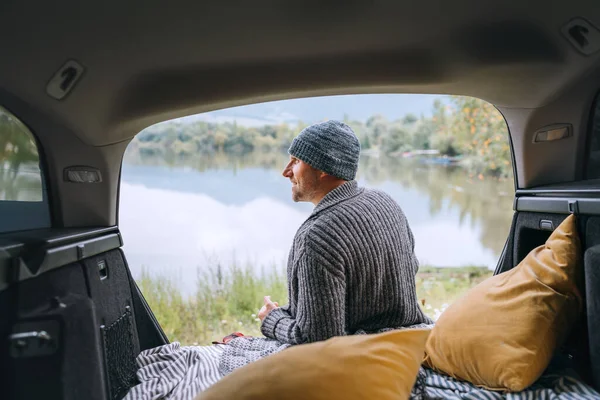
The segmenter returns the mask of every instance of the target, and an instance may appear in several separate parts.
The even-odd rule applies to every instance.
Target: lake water
[[[287,161],[286,154],[253,154],[241,157],[223,155],[189,158],[146,156],[128,154],[124,161],[120,198],[119,223],[125,243],[124,248],[134,277],[139,277],[143,268],[151,274],[166,275],[176,279],[185,293],[194,287],[198,272],[217,264],[226,265],[235,261],[258,270],[275,266],[283,268],[296,230],[309,215],[313,207],[311,203],[294,203],[291,198],[291,183],[280,174]],[[449,267],[472,265],[495,267],[510,228],[514,190],[512,180],[501,181],[495,178],[471,176],[459,167],[426,164],[420,161],[385,157],[362,156],[357,179],[360,185],[385,191],[400,204],[410,223],[416,242],[416,254],[421,264]]]

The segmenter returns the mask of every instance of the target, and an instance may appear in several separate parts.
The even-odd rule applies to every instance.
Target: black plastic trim
[[[514,237],[517,220],[517,213],[515,212],[512,217],[512,220],[508,235],[499,258],[496,266],[494,270],[494,275],[504,272],[503,267],[506,258],[509,258],[509,264],[512,264],[512,255],[514,244]]]
[[[123,243],[118,228],[114,227],[83,229],[65,229],[55,230],[49,229],[29,231],[0,235],[0,291],[4,290],[10,283],[22,281],[36,277],[46,272],[77,261],[111,250],[121,247]],[[13,268],[16,259],[16,272]]]
[[[512,137],[510,130],[510,127],[506,119],[506,118],[502,112],[497,106],[493,105],[493,106],[503,118],[507,130],[508,138],[508,143],[510,148],[511,164],[513,175],[513,184],[515,189],[518,189],[518,179],[517,175],[516,162],[514,154],[514,149]]]
[[[0,251],[4,249],[6,243],[17,244],[24,246],[39,246],[52,247],[64,245],[75,242],[89,239],[111,233],[120,233],[117,226],[109,227],[81,228],[46,229],[42,229],[16,232],[12,232],[0,234]]]
[[[571,195],[575,196],[590,195],[600,195],[600,179],[593,179],[589,180],[577,181],[567,183],[547,185],[525,189],[518,189],[515,194],[517,196],[542,195]]]
[[[557,214],[570,214],[572,213],[586,215],[600,215],[600,198],[581,198],[575,199],[567,197],[533,197],[518,197],[515,202],[516,206],[516,211],[521,212],[539,212]]]

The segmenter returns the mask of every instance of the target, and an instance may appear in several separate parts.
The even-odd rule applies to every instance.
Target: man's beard
[[[294,202],[300,202],[305,201],[310,202],[315,195],[317,191],[317,180],[315,176],[314,179],[310,179],[306,180],[301,184],[297,182],[296,184],[292,186],[292,198]]]

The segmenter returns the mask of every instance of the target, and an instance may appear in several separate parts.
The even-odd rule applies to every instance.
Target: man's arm
[[[296,318],[293,318],[286,309],[278,308],[269,312],[263,321],[261,328],[264,335],[284,343],[297,344],[324,340],[334,336],[340,336],[345,334],[345,277],[343,269],[338,263],[333,263],[327,255],[326,250],[317,243],[308,241],[298,263],[298,279],[299,291]]]

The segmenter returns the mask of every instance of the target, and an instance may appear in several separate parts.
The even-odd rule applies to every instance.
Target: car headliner
[[[587,56],[578,52],[563,36],[560,29],[573,18],[580,17],[600,27],[600,8],[596,1],[457,1],[401,2],[320,1],[196,2],[142,3],[107,1],[94,4],[72,1],[55,4],[40,1],[4,3],[0,15],[4,62],[0,66],[0,103],[20,117],[35,132],[45,152],[51,191],[58,200],[53,206],[57,226],[109,225],[115,223],[121,158],[128,141],[143,128],[166,119],[233,106],[271,100],[322,95],[364,93],[412,93],[457,94],[478,97],[495,104],[508,120],[513,146],[519,188],[581,179],[588,116],[600,75],[600,52]],[[84,64],[85,73],[67,98],[58,101],[45,94],[46,83],[69,58]],[[101,169],[105,181],[96,185],[73,185],[62,181],[63,169],[71,165],[89,165]],[[534,144],[531,137],[537,128],[556,123],[572,123],[574,137],[555,143]]]

